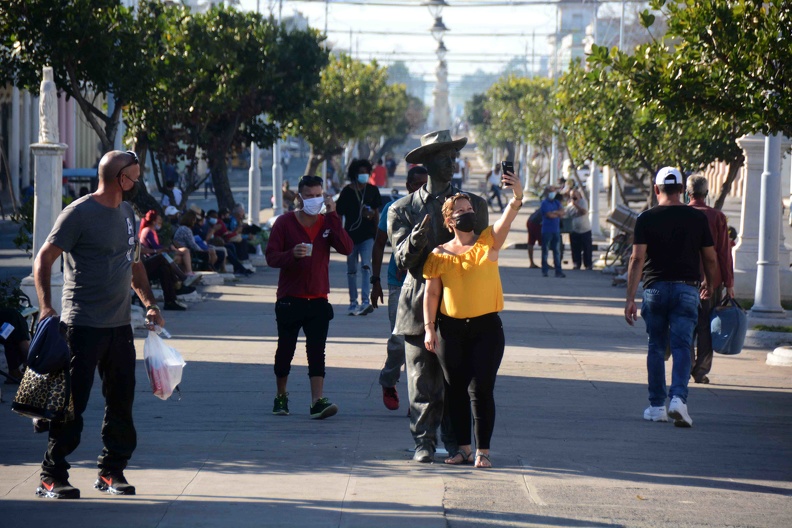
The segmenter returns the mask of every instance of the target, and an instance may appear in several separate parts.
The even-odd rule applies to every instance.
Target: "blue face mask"
[[[550,192],[548,193],[548,197],[551,201],[552,200],[556,197],[556,192]]]
[[[368,182],[369,178],[369,175],[365,173],[361,173],[363,174],[358,174],[357,179],[358,183],[364,184]]]

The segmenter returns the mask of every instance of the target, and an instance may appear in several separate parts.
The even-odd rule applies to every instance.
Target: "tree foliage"
[[[312,147],[306,174],[315,174],[321,162],[341,153],[349,140],[357,139],[378,143],[381,136],[392,137],[403,137],[417,126],[417,102],[407,97],[405,86],[388,84],[387,70],[376,63],[365,64],[343,54],[334,57],[322,72],[316,100],[288,125],[287,132],[291,135],[304,137]]]
[[[132,100],[138,100],[145,94],[146,86],[138,81],[145,76],[146,61],[140,52],[139,32],[146,29],[135,22],[132,11],[115,0],[4,0],[0,8],[0,75],[33,92],[37,93],[44,65],[52,66],[57,87],[69,97],[74,97],[86,118],[99,137],[104,151],[112,149],[119,123],[121,108]],[[118,102],[111,114],[107,115],[102,96],[111,93]]]

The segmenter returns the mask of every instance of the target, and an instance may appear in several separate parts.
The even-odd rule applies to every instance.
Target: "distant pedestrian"
[[[396,169],[398,165],[397,161],[395,160],[392,154],[387,154],[385,158],[385,166],[387,171],[388,181],[386,186],[391,186],[393,179],[395,176]]]
[[[700,279],[702,261],[706,282],[700,297],[709,298],[712,285],[717,284],[717,259],[706,215],[693,207],[686,207],[680,198],[684,188],[682,174],[675,168],[665,167],[656,174],[654,189],[659,205],[643,212],[636,220],[633,251],[629,261],[626,303],[624,311],[626,321],[632,326],[638,318],[637,309],[634,298],[643,273],[644,288],[641,315],[645,320],[648,337],[647,371],[650,406],[644,411],[644,419],[651,421],[667,421],[669,416],[674,419],[676,426],[691,427],[693,422],[687,410],[688,385],[691,369],[691,350],[693,333],[698,321]],[[665,353],[669,346],[673,357],[672,386],[667,393],[665,377]],[[667,410],[664,403],[670,395],[671,401]]]
[[[497,199],[499,209],[500,213],[504,211],[501,195],[501,167],[496,165],[496,166],[490,173],[487,180],[487,184],[489,188],[490,195],[487,200],[488,205],[492,206],[493,200]]]
[[[726,216],[720,211],[706,205],[706,199],[708,195],[708,180],[702,176],[691,176],[687,182],[687,189],[691,200],[689,205],[705,214],[707,218],[718,262],[719,280],[709,288],[712,295],[708,298],[702,298],[699,309],[698,322],[695,333],[695,348],[691,349],[692,370],[691,375],[696,383],[708,384],[710,380],[707,375],[711,371],[713,356],[712,340],[710,322],[710,312],[722,302],[724,287],[729,298],[734,298],[734,275],[731,248],[732,246]]]
[[[385,187],[387,183],[387,170],[384,165],[381,158],[377,160],[377,164],[373,167],[371,175],[368,182],[369,183],[379,188]]]
[[[330,321],[333,317],[333,309],[328,301],[329,287],[329,263],[331,248],[344,255],[350,254],[353,248],[352,241],[342,226],[332,198],[324,196],[322,178],[314,176],[303,176],[298,183],[298,210],[284,213],[274,223],[265,253],[268,266],[280,269],[276,298],[275,312],[278,331],[278,343],[275,355],[274,370],[278,387],[272,413],[278,415],[289,415],[287,384],[300,330],[305,334],[311,392],[310,418],[322,419],[335,415],[339,408],[323,395],[325,372],[325,350]],[[320,214],[323,204],[326,209],[325,214]]]
[[[565,214],[564,209],[557,199],[557,191],[551,187],[547,192],[547,197],[542,201],[541,206],[542,216],[541,239],[542,249],[541,260],[542,276],[547,277],[549,272],[548,257],[548,253],[552,252],[556,277],[565,277],[561,265],[561,230],[560,223]]]
[[[367,159],[352,161],[348,171],[349,184],[341,192],[336,204],[338,214],[344,217],[344,226],[354,244],[354,248],[347,258],[347,271],[349,298],[348,315],[365,316],[373,311],[370,300],[371,254],[379,220],[379,210],[382,206],[382,199],[378,188],[368,183],[372,167]],[[360,304],[358,304],[357,289],[358,270],[360,270],[361,284]]]
[[[542,243],[542,219],[543,217],[541,208],[539,208],[529,216],[526,223],[527,233],[527,250],[531,269],[539,268],[539,266],[535,264],[534,257],[534,246],[538,244],[541,251]]]
[[[178,210],[182,210],[182,191],[176,185],[175,180],[168,180],[165,187],[165,191],[163,192],[162,205],[165,210],[170,206],[174,207]]]
[[[150,287],[143,264],[139,259],[132,206],[124,201],[132,198],[141,184],[138,157],[134,152],[110,151],[102,157],[98,170],[98,190],[75,201],[62,211],[35,260],[34,273],[41,320],[58,316],[51,304],[51,267],[65,252],[64,265],[63,308],[60,316],[71,357],[69,370],[74,419],[50,422],[48,448],[41,466],[41,479],[36,495],[57,499],[78,499],[81,492],[68,482],[69,463],[65,460],[80,444],[83,421],[97,367],[101,379],[105,408],[101,436],[104,448],[98,459],[98,477],[93,487],[113,495],[134,495],[136,490],[125,478],[124,471],[137,445],[137,439],[132,410],[135,392],[136,354],[131,320],[130,285],[146,308],[147,323],[164,327],[164,322]]]
[[[577,187],[570,190],[570,202],[566,209],[567,215],[571,217],[571,230],[569,234],[573,265],[573,269],[580,270],[582,265],[587,271],[593,269],[593,261],[592,257],[593,251],[591,222],[588,216],[588,203],[583,192]]]
[[[451,183],[452,185],[461,191],[463,187],[463,160],[458,152],[453,162],[453,173]]]
[[[394,254],[392,252],[387,272],[388,290],[388,312],[391,333],[387,342],[387,358],[384,366],[380,373],[379,381],[382,388],[384,405],[391,410],[397,410],[399,406],[399,398],[396,386],[399,380],[402,367],[405,361],[405,354],[404,335],[392,334],[396,323],[398,304],[402,286],[406,277],[406,271],[397,268]],[[394,200],[385,205],[381,214],[377,233],[372,252],[372,264],[373,272],[371,280],[372,287],[371,296],[371,303],[374,308],[378,307],[377,303],[383,301],[383,294],[380,277],[383,255],[388,238],[387,223],[387,212]],[[415,192],[426,184],[428,177],[428,171],[421,165],[411,168],[407,175],[406,186],[409,193]]]
[[[445,460],[447,464],[457,465],[472,462],[471,417],[476,441],[475,468],[491,468],[490,443],[495,421],[494,385],[504,352],[505,341],[502,322],[498,314],[503,308],[503,294],[497,260],[513,221],[521,208],[523,195],[520,180],[513,173],[507,172],[503,175],[504,184],[515,193],[507,209],[497,221],[478,235],[474,231],[476,215],[469,196],[463,193],[455,194],[446,200],[442,209],[446,227],[455,235],[452,240],[436,247],[427,259],[422,273],[427,282],[423,305],[425,325],[425,347],[439,357],[447,385],[448,408],[459,451]]]

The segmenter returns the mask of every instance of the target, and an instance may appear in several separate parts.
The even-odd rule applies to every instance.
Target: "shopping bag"
[[[745,310],[732,298],[726,298],[721,304],[712,310],[710,318],[710,325],[712,340],[713,351],[725,355],[736,355],[742,351],[747,331],[748,322]]]
[[[181,382],[183,369],[186,364],[179,352],[165,343],[156,332],[150,331],[144,343],[144,364],[154,395],[166,401]]]
[[[30,344],[27,359],[27,366],[39,374],[47,374],[68,368],[70,357],[70,352],[67,344],[61,334],[61,325],[59,317],[49,317],[40,322]]]

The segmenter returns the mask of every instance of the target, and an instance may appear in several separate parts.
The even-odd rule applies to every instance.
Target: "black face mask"
[[[461,215],[455,219],[455,225],[456,229],[460,231],[465,233],[473,231],[474,229],[476,217],[474,212],[469,212]]]
[[[122,192],[122,200],[129,202],[133,200],[137,196],[139,189],[139,182],[135,182],[131,189]]]

